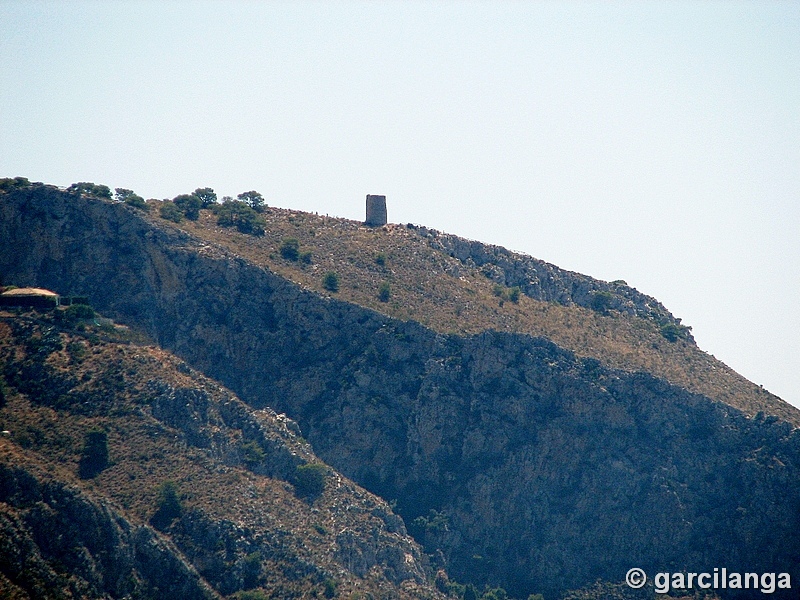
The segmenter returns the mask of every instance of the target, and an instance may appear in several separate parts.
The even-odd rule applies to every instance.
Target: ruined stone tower
[[[368,226],[382,226],[387,224],[386,196],[382,195],[374,195],[368,194],[366,197],[366,219],[365,224]]]

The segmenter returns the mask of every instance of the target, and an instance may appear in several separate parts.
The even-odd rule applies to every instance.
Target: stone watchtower
[[[370,226],[375,226],[379,227],[387,224],[386,196],[382,195],[372,195],[368,194],[366,197],[366,218],[365,225]]]

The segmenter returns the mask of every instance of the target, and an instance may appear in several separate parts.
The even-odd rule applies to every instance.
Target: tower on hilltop
[[[366,218],[365,225],[370,226],[382,226],[387,224],[386,195],[374,195],[368,194],[366,197]]]

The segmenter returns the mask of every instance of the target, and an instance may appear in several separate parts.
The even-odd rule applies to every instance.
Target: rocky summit
[[[411,224],[369,227],[357,222],[242,202],[115,201],[103,186],[80,184],[64,190],[18,178],[0,184],[0,274],[4,285],[45,289],[82,302],[53,308],[0,307],[0,385],[2,390],[0,591],[9,597],[159,597],[174,591],[191,597],[492,598],[655,598],[656,573],[774,573],[772,597],[796,598],[800,580],[800,412],[699,349],[686,326],[657,301],[620,282],[604,282],[499,248]],[[741,585],[674,585],[672,595],[748,598],[760,593],[746,577]],[[649,574],[649,584],[635,590],[623,582],[633,566]]]

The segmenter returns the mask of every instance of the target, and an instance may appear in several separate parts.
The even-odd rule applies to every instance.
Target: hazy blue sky
[[[38,2],[0,0],[0,174],[62,185],[84,180],[132,189],[146,197],[166,198],[209,185],[221,196],[256,189],[273,205],[362,219],[366,193],[387,194],[390,221],[420,223],[452,233],[505,246],[605,280],[621,279],[658,299],[692,328],[700,346],[755,382],[800,407],[800,3],[796,2],[192,2]]]

